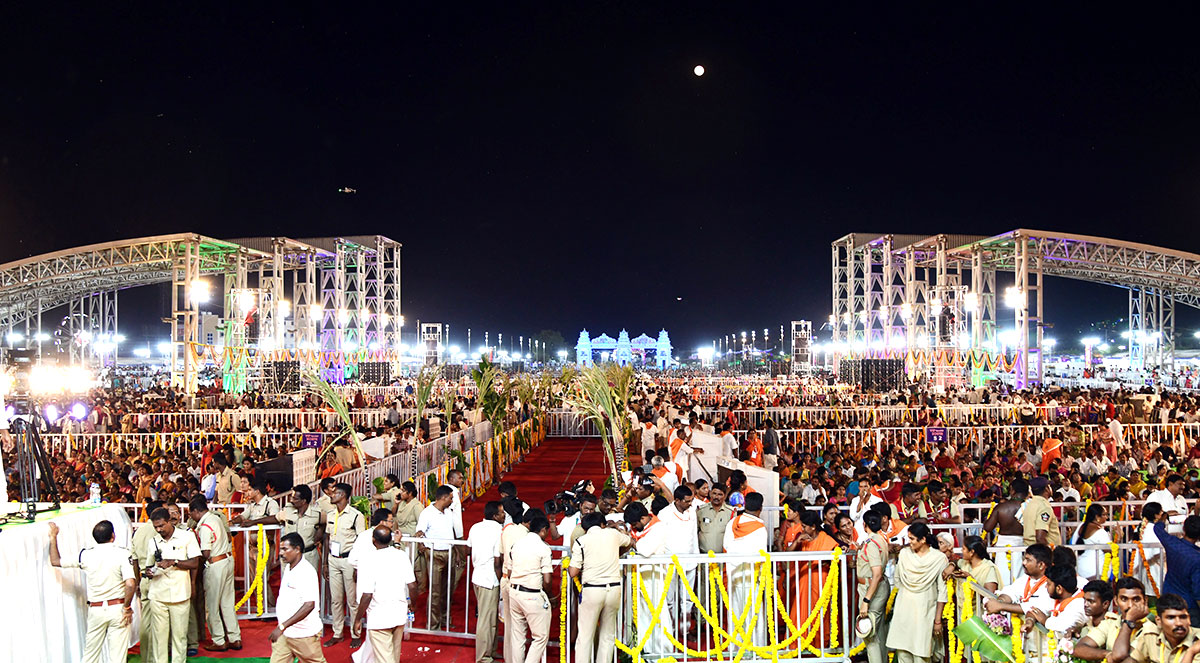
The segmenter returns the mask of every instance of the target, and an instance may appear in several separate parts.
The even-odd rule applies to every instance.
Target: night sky
[[[1106,14],[1091,4],[1057,12],[1041,3],[999,15],[991,7],[841,6],[679,3],[597,2],[372,7],[121,3],[54,10],[45,3],[6,3],[0,18],[0,262],[92,242],[190,230],[218,237],[383,234],[403,242],[405,316],[512,335],[556,328],[572,343],[579,330],[652,334],[664,326],[685,350],[728,331],[772,328],[795,318],[826,319],[830,297],[829,242],[849,232],[996,234],[1021,227],[1107,236],[1197,251],[1200,226],[1200,62],[1194,5],[1153,14],[1142,4]],[[1124,291],[1050,280],[1047,317],[1062,333],[1090,320],[1124,315]],[[147,327],[165,312],[160,294],[122,296],[123,321]]]

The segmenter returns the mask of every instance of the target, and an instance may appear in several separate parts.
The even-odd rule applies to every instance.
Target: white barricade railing
[[[337,431],[343,425],[336,413],[325,409],[279,408],[251,409],[231,408],[224,410],[197,410],[182,412],[156,412],[147,414],[150,431],[234,430],[257,428],[309,431]],[[387,407],[373,406],[350,411],[350,419],[356,426],[377,427],[387,424]],[[400,423],[412,423],[417,412],[412,408],[398,410]],[[437,407],[427,408],[429,415],[441,412]],[[138,426],[138,415],[134,415],[134,426]]]
[[[927,428],[918,426],[895,427],[832,428],[824,429],[778,429],[782,440],[796,444],[798,451],[812,451],[830,446],[846,449],[858,449],[869,446],[878,450],[885,446],[900,445],[906,448],[924,450],[941,444],[932,445],[926,440]],[[1062,438],[1064,427],[1060,425],[985,425],[981,426],[945,426],[946,443],[955,448],[974,443],[990,443],[1037,442],[1052,437]],[[1153,447],[1165,443],[1174,447],[1181,454],[1195,437],[1200,434],[1200,423],[1188,424],[1128,424],[1123,427],[1124,449],[1136,441],[1145,441]],[[746,431],[734,431],[740,435]]]
[[[833,552],[771,552],[767,587],[760,582],[764,557],[760,554],[678,555],[678,565],[669,557],[627,557],[621,560],[623,601],[618,624],[618,640],[631,648],[645,640],[641,660],[658,660],[665,657],[712,661],[719,660],[711,628],[701,620],[696,629],[699,651],[706,652],[704,657],[687,656],[671,643],[668,632],[676,642],[687,642],[685,616],[694,601],[724,630],[734,632],[731,612],[757,617],[754,628],[736,639],[725,655],[732,658],[739,650],[741,640],[759,646],[770,646],[772,633],[777,643],[787,640],[792,635],[782,614],[785,610],[792,624],[797,627],[811,614],[832,572]],[[832,603],[825,609],[826,618],[813,620],[816,633],[811,642],[821,656],[804,649],[799,655],[800,661],[844,661],[843,648],[855,636],[851,621],[856,616],[857,597],[853,556],[842,554],[837,559],[838,578],[830,585],[836,588],[838,623],[838,649],[833,652],[831,627]],[[661,621],[648,635],[652,610],[662,605]],[[634,596],[635,574],[640,574],[644,593],[639,598]],[[759,661],[765,657],[746,651],[746,657]],[[796,651],[797,642],[779,651]],[[766,600],[777,595],[779,602]],[[635,600],[637,623],[633,618]]]
[[[718,408],[701,408],[700,415],[711,420],[731,418],[736,428],[763,428],[767,420],[771,420],[776,428],[789,427],[810,428],[834,425],[838,427],[915,425],[919,422],[929,422],[936,418],[946,425],[989,424],[1011,424],[1024,422],[1018,405],[988,405],[949,404],[932,407],[910,407],[885,405],[841,407],[816,406],[796,407],[775,407],[731,410]],[[1032,422],[1046,424],[1069,422],[1071,416],[1082,414],[1085,408],[1077,406],[1033,406]]]
[[[223,444],[233,439],[235,446],[248,445],[293,450],[299,448],[303,440],[303,433],[264,433],[257,435],[246,433],[196,433],[95,433],[45,434],[41,436],[46,449],[51,452],[77,453],[93,455],[102,450],[133,451],[141,453],[157,450],[197,450],[212,437]]]
[[[600,437],[600,432],[593,420],[571,409],[554,409],[547,412],[548,435],[552,437],[583,438]]]

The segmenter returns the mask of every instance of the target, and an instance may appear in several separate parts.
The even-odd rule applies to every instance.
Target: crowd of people
[[[135,597],[143,604],[142,648],[154,661],[180,660],[201,645],[216,651],[242,647],[233,605],[231,526],[281,524],[280,560],[266,563],[281,581],[274,603],[280,624],[271,638],[278,660],[322,660],[322,648],[349,638],[353,647],[369,642],[379,660],[397,660],[412,601],[425,596],[429,629],[444,629],[456,619],[450,607],[464,581],[473,594],[477,661],[540,661],[550,639],[558,582],[551,545],[570,551],[568,573],[580,581],[572,633],[574,657],[584,663],[613,660],[619,611],[628,610],[621,557],[840,550],[854,556],[854,592],[866,659],[883,663],[891,651],[903,662],[946,658],[948,636],[941,622],[947,583],[971,579],[996,597],[983,603],[989,624],[1011,629],[1020,615],[1032,649],[1039,625],[1075,643],[1076,656],[1085,660],[1165,662],[1157,647],[1185,651],[1199,631],[1176,632],[1174,605],[1200,625],[1200,574],[1193,582],[1191,568],[1200,569],[1200,512],[1187,501],[1200,495],[1200,448],[1178,430],[1151,444],[1120,430],[1134,420],[1191,423],[1197,404],[1189,394],[1165,394],[1135,411],[1133,392],[995,393],[985,389],[978,399],[1049,407],[1074,406],[1048,436],[974,439],[966,444],[798,445],[789,428],[745,411],[845,398],[856,405],[904,402],[926,408],[927,424],[936,424],[936,405],[973,401],[975,391],[937,397],[915,390],[888,396],[741,388],[736,398],[679,384],[664,387],[642,381],[630,409],[629,457],[637,459],[618,484],[599,489],[590,481],[577,486],[569,516],[527,506],[510,482],[500,483],[501,500],[485,503],[481,522],[463,525],[462,473],[452,472],[422,505],[415,485],[389,475],[364,511],[349,505],[353,490],[329,472],[315,492],[299,485],[280,504],[277,488],[256,474],[256,463],[289,450],[233,444],[210,432],[198,447],[133,453],[106,448],[93,456],[53,454],[54,472],[65,495],[80,501],[92,497],[144,505],[148,524],[136,528],[131,560],[112,553],[111,526],[93,531],[98,546],[75,562],[89,573],[89,618],[118,629]],[[666,636],[697,643],[704,619],[682,583],[705,596],[693,562],[680,579],[667,583],[663,564],[638,566],[651,597],[666,592],[671,611],[651,630],[649,605],[637,611],[638,632],[649,632],[646,651],[668,655],[676,649]],[[721,454],[778,474],[781,512],[768,515],[763,496],[739,470],[725,480],[689,475],[697,430],[720,437]],[[788,608],[797,624],[819,607],[830,563],[812,562],[785,570]],[[1111,542],[1142,544],[1125,566],[1131,575],[1109,583],[1102,547]],[[733,565],[728,569],[729,606],[744,606],[755,582],[753,565]],[[387,436],[391,452],[428,438],[428,420],[413,433],[390,421],[365,435]],[[332,637],[322,642],[317,575],[330,582]],[[361,462],[349,448],[328,454],[345,470]],[[247,505],[233,520],[207,505],[240,503]],[[769,628],[764,618],[746,637],[765,645]],[[1006,561],[987,550],[1005,544],[1024,552]],[[469,397],[460,400],[461,426],[474,405]],[[402,537],[427,538],[427,545],[400,544]],[[1146,608],[1157,604],[1158,626],[1148,621]],[[976,525],[952,536],[947,525]],[[1089,501],[1127,503],[1115,510]]]

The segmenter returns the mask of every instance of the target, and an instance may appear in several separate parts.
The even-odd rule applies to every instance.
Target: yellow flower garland
[[[1014,650],[1013,654],[1014,658],[1014,663],[1025,663],[1025,655],[1023,641],[1023,636],[1021,632],[1022,621],[1020,616],[1014,613],[1010,615],[1012,631],[1011,638]]]
[[[243,597],[234,606],[235,611],[239,610],[253,594],[256,598],[258,608],[257,615],[261,616],[265,611],[265,604],[263,592],[263,587],[266,565],[269,558],[270,548],[263,525],[258,525],[257,542],[259,553],[257,559],[255,571],[255,578]]]
[[[570,561],[570,557],[564,556],[562,560],[561,569],[560,610],[560,628],[559,639],[560,663],[567,663],[567,656],[568,648],[566,645],[568,636],[567,632],[568,628],[567,610],[569,591],[569,577],[568,568]]]
[[[946,583],[947,599],[943,611],[944,630],[947,634],[947,652],[952,655],[956,650],[956,638],[953,630],[954,626],[955,603],[954,600],[954,579],[947,579]]]

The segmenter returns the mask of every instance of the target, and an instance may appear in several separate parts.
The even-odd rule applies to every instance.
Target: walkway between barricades
[[[598,439],[548,438],[500,479],[516,483],[520,498],[534,508],[542,508],[543,502],[585,478],[593,480],[598,490],[603,484],[605,473],[604,452]],[[405,661],[447,663],[472,663],[474,659],[474,641],[453,637],[414,634],[403,646]],[[241,651],[219,652],[200,651],[200,656],[231,663],[242,661],[267,661],[270,655],[269,635],[277,623],[273,620],[241,620],[244,647]],[[482,520],[484,506],[487,501],[499,499],[498,489],[494,485],[480,497],[464,505],[464,527],[468,532],[472,525]],[[328,663],[350,663],[352,652],[348,638],[340,644],[323,649]],[[465,576],[454,594],[453,604],[458,610],[454,615],[460,615],[468,583]],[[417,627],[423,627],[424,610],[414,610],[417,614]],[[424,605],[425,595],[415,597],[414,605]],[[558,632],[556,623],[551,632],[553,640]],[[470,630],[474,632],[474,614],[470,620]],[[321,639],[326,640],[330,634],[327,627]],[[130,656],[131,661],[140,660],[136,653]]]
[[[548,438],[529,453],[524,460],[503,476],[500,481],[511,481],[516,485],[519,497],[532,508],[543,509],[544,502],[586,478],[594,482],[598,494],[602,488],[606,474],[604,455],[601,441],[597,439]],[[464,506],[464,538],[472,525],[482,520],[484,507],[488,501],[500,499],[498,488],[494,485],[480,497]],[[452,597],[452,620],[461,620],[465,594],[469,588],[465,575]],[[459,643],[463,640],[449,636],[413,635],[414,641],[419,637],[426,641],[449,643]],[[415,610],[417,628],[423,628],[425,621],[424,610]],[[426,599],[422,593],[413,604],[424,607]],[[551,640],[555,639],[558,632],[556,620],[551,630]],[[554,514],[551,518],[553,530],[561,516]],[[474,632],[474,613],[469,620],[469,631]],[[552,540],[550,545],[562,545],[562,540]],[[454,630],[459,630],[460,624],[455,622]]]

